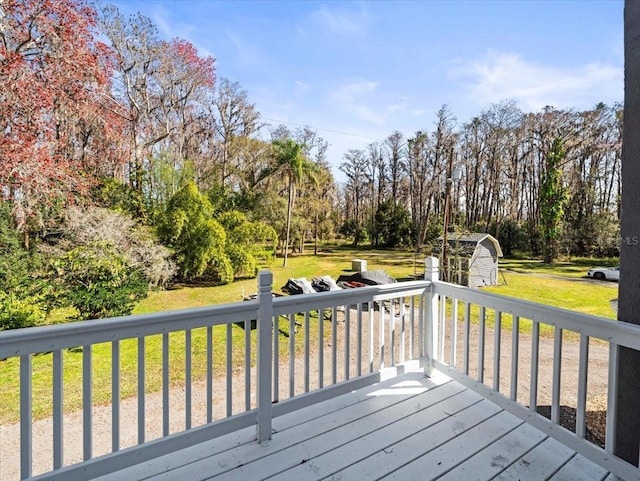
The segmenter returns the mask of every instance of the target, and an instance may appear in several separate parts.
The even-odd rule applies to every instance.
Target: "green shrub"
[[[129,315],[138,301],[146,296],[148,291],[148,283],[142,270],[129,265],[126,258],[119,252],[113,244],[106,242],[96,242],[77,247],[54,259],[51,264],[51,289],[50,298],[54,304],[72,306],[77,309],[81,320]]]
[[[175,259],[182,277],[186,279],[192,279],[201,275],[206,271],[215,256],[219,256],[223,250],[226,242],[226,234],[224,228],[216,221],[212,219],[213,209],[207,198],[200,194],[195,184],[189,183],[178,191],[171,199],[158,227],[158,233],[161,240],[173,250]],[[221,277],[227,276],[225,271]]]
[[[0,330],[15,329],[35,326],[41,324],[44,317],[42,310],[31,300],[20,299],[13,294],[8,294],[0,293]]]
[[[15,229],[11,213],[12,204],[6,202],[0,202],[0,330],[30,327],[42,323],[44,319],[44,312],[39,308],[40,294],[35,284],[36,280],[32,272],[37,272],[40,268],[40,259],[35,249],[27,251],[22,242],[22,234]]]
[[[234,277],[254,277],[257,273],[257,261],[254,255],[242,246],[236,245],[227,246],[226,252],[230,260],[233,271]]]
[[[217,252],[211,257],[207,270],[207,274],[211,275],[219,284],[228,284],[234,281],[234,270],[231,262],[228,256],[222,252]]]

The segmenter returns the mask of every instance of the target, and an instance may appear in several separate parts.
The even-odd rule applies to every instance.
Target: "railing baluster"
[[[410,296],[409,301],[409,310],[410,308],[409,315],[410,324],[409,337],[409,358],[412,359],[414,358],[414,349],[415,337],[414,333],[415,329],[415,296]]]
[[[539,342],[539,324],[536,320],[532,319],[532,336],[531,359],[530,391],[530,398],[529,409],[536,413],[537,410],[537,397],[538,375]]]
[[[351,325],[350,320],[350,310],[346,310],[345,313],[344,346],[344,380],[350,380],[350,345],[351,341],[350,332]]]
[[[426,331],[425,326],[426,318],[425,313],[426,305],[426,301],[428,292],[424,292],[419,299],[419,320],[418,318],[419,326],[418,330],[419,338],[419,349],[420,357],[426,357]]]
[[[112,451],[114,452],[119,451],[120,447],[120,364],[120,341],[112,341],[112,404],[111,408],[112,414]]]
[[[389,302],[390,306],[389,311],[389,321],[390,355],[390,366],[394,366],[396,364],[395,359],[396,359],[395,344],[396,339],[395,326],[395,312],[394,299],[390,299]],[[384,301],[382,304],[384,310]]]
[[[83,458],[85,461],[91,459],[92,455],[92,433],[93,429],[92,416],[92,345],[83,345],[83,367],[82,371],[83,379],[83,411],[82,415],[83,421]]]
[[[562,344],[562,336],[563,330],[556,326],[554,329],[554,347],[553,370],[552,395],[551,414],[551,422],[558,425],[559,421],[560,392],[561,384]]]
[[[477,378],[480,383],[484,383],[484,363],[485,351],[486,319],[486,311],[485,306],[481,306],[479,312],[479,329],[478,352],[478,367]]]
[[[362,375],[362,344],[363,340],[362,331],[362,303],[358,303],[357,307],[357,360],[356,373],[358,377]],[[347,312],[350,312],[350,306],[346,305],[345,308]]]
[[[185,332],[185,406],[185,425],[186,429],[190,429],[192,424],[192,347],[192,331],[188,328]]]
[[[446,311],[447,297],[443,295],[440,295],[439,315],[438,318],[439,334],[438,345],[439,343],[438,355],[438,359],[443,360],[445,356],[444,354],[446,326]]]
[[[213,420],[213,345],[212,326],[207,326],[206,331],[206,395],[207,423],[211,423]]]
[[[337,384],[337,341],[338,343],[337,334],[337,309],[334,305],[331,310],[332,341],[332,384]]]
[[[500,364],[501,340],[502,318],[502,313],[496,309],[495,314],[494,337],[494,379],[493,388],[495,392],[500,392]]]
[[[244,388],[245,392],[245,410],[247,411],[251,409],[251,335],[252,323],[257,322],[255,319],[253,320],[244,320],[244,349],[245,355],[244,360],[245,380],[245,384]]]
[[[62,467],[63,463],[63,415],[64,411],[63,406],[63,351],[58,349],[53,352],[53,418],[53,468],[58,469]]]
[[[450,344],[451,348],[451,354],[450,358],[451,366],[455,368],[457,360],[457,342],[458,320],[458,299],[454,298],[452,300],[452,312],[451,335],[451,340]]]
[[[145,429],[146,425],[145,418],[145,340],[144,336],[138,337],[137,356],[138,369],[137,376],[138,390],[137,388],[138,430],[138,444],[144,443],[145,439]]]
[[[381,370],[385,367],[384,357],[385,355],[385,340],[384,317],[384,306],[380,302],[378,303],[379,309],[378,323],[379,339],[379,356],[378,369]]]
[[[32,410],[32,354],[20,356],[20,461],[21,480],[31,477],[32,471]]]
[[[512,350],[511,373],[511,383],[510,396],[513,401],[517,401],[518,378],[519,356],[519,316],[513,315],[512,328]]]
[[[400,362],[403,363],[405,362],[405,351],[406,335],[405,328],[406,330],[405,321],[405,308],[404,297],[399,298],[400,308],[400,313],[399,313],[401,324],[401,329],[400,352]]]
[[[584,439],[586,435],[586,406],[587,390],[588,370],[589,348],[589,336],[582,334],[580,336],[579,359],[578,386],[576,425],[576,435]]]
[[[162,335],[162,384],[163,428],[163,436],[168,436],[169,434],[170,411],[169,390],[169,372],[170,368],[169,363],[169,334],[165,331]]]
[[[323,370],[324,368],[324,328],[323,324],[324,314],[324,309],[318,309],[319,326],[318,330],[319,330],[318,369],[318,377],[319,387],[322,388],[324,384],[323,382],[324,374]]]
[[[305,364],[304,373],[305,371],[304,380],[305,392],[309,392],[310,388],[310,325],[310,316],[308,311],[305,312],[304,341],[304,366]]]
[[[232,381],[232,325],[227,323],[226,328],[226,393],[225,397],[226,401],[226,416],[228,417],[232,415],[233,396]]]
[[[295,392],[295,314],[291,313],[289,317],[289,397],[293,397]]]
[[[463,360],[463,371],[465,375],[469,375],[470,353],[470,316],[471,306],[469,302],[465,302],[464,332],[463,335],[464,339]]]
[[[374,303],[368,300],[367,305],[367,311],[369,314],[369,373],[373,372],[373,332],[374,326],[373,313],[373,309]]]

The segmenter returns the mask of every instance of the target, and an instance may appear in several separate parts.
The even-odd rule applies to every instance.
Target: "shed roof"
[[[500,246],[498,240],[489,234],[485,233],[466,233],[459,236],[454,234],[448,238],[448,243],[453,244],[457,242],[464,243],[471,243],[475,244],[483,242],[485,239],[491,242],[494,246],[498,257],[503,257],[503,253]],[[442,240],[442,236],[438,239]]]

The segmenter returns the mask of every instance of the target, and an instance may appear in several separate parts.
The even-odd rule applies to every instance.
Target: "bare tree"
[[[216,109],[217,121],[215,125],[217,138],[217,149],[216,162],[218,166],[220,185],[227,185],[230,181],[230,177],[236,173],[241,167],[236,156],[234,140],[238,138],[248,138],[255,134],[261,126],[259,121],[260,115],[254,104],[249,101],[248,92],[242,88],[238,82],[232,82],[225,78],[221,78],[213,101]]]
[[[361,200],[366,193],[366,187],[370,181],[367,165],[366,153],[363,150],[351,149],[343,157],[344,161],[340,166],[340,170],[347,176],[347,182],[345,189],[348,199],[348,203],[353,206],[353,211],[347,214],[347,220],[352,220],[354,227],[354,245],[358,246],[361,236],[362,215]]]

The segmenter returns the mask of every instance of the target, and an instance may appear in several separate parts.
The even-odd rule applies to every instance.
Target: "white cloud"
[[[347,35],[361,34],[366,31],[368,23],[368,17],[363,4],[360,4],[360,8],[357,10],[343,8],[345,4],[332,4],[341,6],[338,8],[334,8],[330,9],[326,4],[319,9],[313,12],[311,16],[316,22],[334,34]]]
[[[560,108],[590,108],[600,101],[610,103],[622,99],[623,89],[623,72],[622,68],[607,64],[592,63],[578,67],[551,67],[527,61],[517,54],[501,52],[489,52],[485,57],[479,60],[455,62],[449,73],[450,78],[457,80],[465,87],[468,95],[478,106],[485,107],[489,104],[507,99],[514,100],[525,110],[537,111],[548,105]]]
[[[373,109],[366,104],[374,99],[378,85],[376,82],[359,80],[348,83],[337,88],[330,96],[330,100],[338,105],[343,110],[361,120],[379,124],[384,123],[384,116],[379,109]]]

